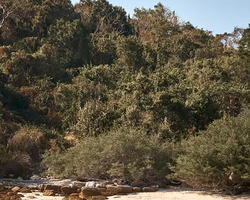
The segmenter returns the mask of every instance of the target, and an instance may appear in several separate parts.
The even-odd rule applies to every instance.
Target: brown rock
[[[39,185],[38,188],[39,192],[44,192],[45,185],[41,184],[43,185]]]
[[[115,195],[121,192],[121,188],[116,187],[118,186],[107,185],[107,189],[106,192],[111,194],[114,195]]]
[[[79,195],[79,197],[83,199],[87,197],[93,196],[97,196],[101,195],[101,192],[96,188],[91,188],[83,187]]]
[[[38,190],[38,186],[30,185],[29,184],[28,188],[33,191]]]
[[[23,197],[25,196],[21,194],[17,194],[17,196],[21,198],[22,197]]]
[[[157,191],[157,188],[149,187],[146,187],[142,188],[142,191],[145,192],[153,192]]]
[[[118,194],[123,193],[121,194],[132,193],[133,192],[133,188],[129,186],[122,185],[118,185],[117,188],[120,188],[120,192],[119,190]]]
[[[1,194],[0,197],[1,200],[21,200],[21,196],[19,195],[15,192],[8,192],[5,194]]]
[[[43,194],[45,196],[55,196],[55,191],[53,190],[45,190]]]
[[[45,185],[44,188],[44,190],[54,190],[56,194],[57,193],[60,193],[61,191],[61,186],[55,185]]]
[[[97,188],[101,193],[105,193],[107,189],[105,188]]]
[[[133,187],[146,187],[146,183],[140,180],[136,180],[132,182],[131,185]]]
[[[17,186],[11,189],[13,192],[19,192],[20,188],[21,187],[17,187]]]
[[[64,196],[68,196],[73,193],[78,193],[78,188],[76,187],[61,187],[61,194]]]
[[[105,196],[94,196],[93,195],[92,200],[100,200],[109,199]]]
[[[31,188],[26,187],[24,187],[20,189],[19,192],[24,193],[30,193],[33,192],[29,189]]]
[[[133,192],[141,192],[142,191],[140,187],[133,187],[132,190],[133,188]]]
[[[68,198],[68,200],[83,200],[79,197],[79,193],[74,193],[70,194],[70,196]]]

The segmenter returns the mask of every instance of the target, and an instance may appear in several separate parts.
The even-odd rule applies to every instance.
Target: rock
[[[3,194],[5,193],[0,194],[0,199],[3,200],[21,200],[22,195],[18,194],[15,192],[6,192],[8,193]]]
[[[146,187],[147,186],[146,183],[140,180],[136,180],[132,182],[131,185],[133,187]]]
[[[45,196],[55,196],[55,191],[53,190],[45,190],[43,194]]]
[[[61,186],[57,185],[45,185],[44,190],[54,190],[55,192],[56,193],[60,193],[61,191]]]
[[[129,186],[122,185],[118,185],[117,188],[121,189],[120,190],[118,193],[118,194],[122,193],[123,194],[132,193],[133,192],[133,188]]]
[[[104,188],[97,188],[102,194],[106,192],[106,187]]]
[[[11,189],[13,192],[19,192],[20,188],[21,187],[17,187],[17,186]]]
[[[96,188],[106,188],[106,184],[104,183],[98,183],[97,185],[96,183]]]
[[[153,192],[157,191],[157,189],[152,187],[146,187],[142,188],[142,191],[145,192]]]
[[[133,187],[132,190],[133,188],[133,192],[141,192],[142,191],[140,187]]]
[[[114,195],[115,195],[121,192],[121,188],[116,187],[118,186],[107,185],[107,189],[106,192],[111,194]]]
[[[41,180],[41,177],[40,177],[36,175],[32,175],[34,176],[30,177],[30,180],[34,180],[33,181],[37,180]]]
[[[39,185],[38,188],[39,192],[44,192],[45,185],[41,184],[43,185]]]
[[[93,195],[92,200],[100,200],[109,199],[105,196],[94,196]]]
[[[68,198],[68,200],[83,200],[79,197],[79,193],[74,193],[70,194],[70,196]]]
[[[36,197],[34,196],[27,196],[26,199],[36,199]]]
[[[92,188],[84,187],[86,188],[82,188],[81,193],[80,191],[79,197],[83,199],[90,196],[97,196],[101,195],[101,192],[96,188]]]
[[[29,185],[28,188],[32,191],[38,190],[38,186],[33,185]]]
[[[68,185],[72,187],[74,186],[80,188],[87,186],[86,185],[86,183],[84,182],[76,181],[72,181],[71,184]]]
[[[20,189],[19,192],[24,193],[30,193],[33,192],[29,189],[31,188],[26,187],[24,187]]]
[[[72,194],[73,193],[78,193],[78,188],[76,187],[61,187],[61,194],[64,196],[68,196]]]
[[[17,179],[18,181],[22,181],[24,179],[22,177],[18,177]]]
[[[90,181],[86,183],[85,186],[86,187],[91,188],[95,188],[96,186],[96,182],[94,181]]]

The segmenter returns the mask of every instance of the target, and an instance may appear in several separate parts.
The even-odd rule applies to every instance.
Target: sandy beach
[[[117,195],[109,197],[107,198],[110,200],[201,200],[199,199],[206,200],[243,200],[250,199],[250,195],[244,195],[246,194],[234,196],[211,193],[199,191],[195,191],[182,189],[160,189],[159,191],[155,192],[145,192],[137,193],[126,195]],[[59,196],[52,197],[44,196],[40,192],[36,192],[32,193],[24,194],[26,196],[21,199],[24,200],[28,200],[32,199],[41,200],[61,200],[65,197]]]

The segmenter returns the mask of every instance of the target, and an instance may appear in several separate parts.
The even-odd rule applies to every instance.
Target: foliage
[[[242,178],[241,183],[249,179],[249,150],[250,152],[249,144],[250,140],[249,129],[249,117],[250,113],[249,109],[244,110],[238,117],[218,120],[214,121],[208,128],[206,131],[200,132],[198,136],[191,137],[186,141],[182,141],[181,146],[182,151],[177,160],[177,164],[174,168],[175,173],[180,177],[195,185],[199,184],[204,185],[226,185],[230,183],[229,176],[232,172]]]
[[[0,1],[0,132],[1,176],[12,171],[17,172],[16,176],[34,172],[44,150],[50,148],[50,152],[45,156],[54,173],[60,176],[97,176],[108,171],[113,176],[124,176],[129,179],[133,179],[137,171],[145,179],[164,176],[170,172],[166,163],[171,163],[175,156],[171,152],[171,145],[187,140],[186,144],[190,144],[190,152],[196,145],[191,136],[203,135],[210,124],[223,122],[217,120],[224,118],[229,123],[242,112],[242,108],[250,103],[249,53],[250,39],[250,28],[243,29],[235,28],[234,32],[215,35],[193,26],[190,22],[183,22],[173,11],[159,3],[153,9],[136,8],[133,17],[128,16],[122,7],[112,5],[106,0],[82,0],[73,6],[70,0],[32,0],[26,1],[8,0]],[[78,151],[80,161],[66,162],[70,157],[78,157]],[[245,173],[246,169],[240,168],[235,171]],[[82,161],[86,159],[89,164],[88,169]],[[99,165],[103,158],[106,165]],[[101,153],[97,155],[94,147]],[[180,158],[187,155],[179,153]],[[81,144],[87,147],[81,150]],[[223,126],[217,129],[224,131]],[[12,168],[17,163],[23,163]],[[109,151],[109,147],[116,150]],[[114,160],[110,164],[107,160]],[[73,141],[65,139],[70,137]],[[127,158],[128,153],[132,154]]]
[[[50,167],[50,172],[60,177],[74,176],[79,177],[89,177],[98,178],[103,173],[107,172],[113,177],[122,177],[128,180],[141,179],[148,181],[154,179],[165,177],[170,172],[168,165],[171,161],[171,145],[162,144],[156,137],[148,136],[142,131],[129,128],[122,128],[116,131],[113,131],[101,137],[85,137],[78,145],[60,153],[58,151],[54,152],[47,152],[44,159],[45,163]]]

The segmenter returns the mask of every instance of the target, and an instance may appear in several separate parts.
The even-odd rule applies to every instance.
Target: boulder
[[[97,188],[102,194],[106,192],[107,189],[105,188]]]
[[[83,200],[79,197],[79,193],[74,193],[70,194],[70,196],[68,198],[68,200]]]
[[[19,192],[20,188],[21,187],[17,187],[17,186],[11,189],[13,192]]]
[[[145,187],[147,186],[146,183],[140,180],[136,180],[132,182],[131,185],[133,187],[142,187],[140,188]]]
[[[149,187],[146,187],[142,188],[142,191],[145,192],[153,192],[157,191],[157,188]]]
[[[61,191],[61,186],[55,185],[45,185],[44,190],[54,190],[56,194],[57,193],[60,193]]]
[[[55,196],[55,191],[53,190],[45,190],[43,194],[45,196]]]
[[[30,180],[34,181],[43,179],[41,177],[37,175],[34,175],[30,177]]]
[[[3,200],[21,200],[21,196],[22,198],[23,196],[24,195],[18,194],[15,192],[8,192],[4,194],[0,194],[0,199]]]
[[[139,187],[132,187],[134,193],[135,192],[141,192],[143,190]]]
[[[115,195],[121,192],[122,189],[117,187],[118,186],[107,185],[107,189],[106,192],[111,194],[114,195]]]
[[[80,195],[79,193],[79,197],[83,199],[87,197],[93,196],[97,196],[101,195],[101,190],[100,192],[97,188],[93,188],[83,187],[81,190]]]
[[[29,185],[28,188],[32,191],[38,190],[38,186],[33,185]]]
[[[31,193],[32,192],[30,188],[26,187],[24,187],[20,189],[19,192],[24,193]]]
[[[91,188],[95,188],[97,183],[94,181],[88,181],[90,182],[86,182],[85,187]]]
[[[133,188],[129,186],[122,185],[118,185],[117,188],[121,189],[120,190],[118,193],[118,194],[122,193],[123,194],[132,193],[133,192]]]
[[[69,196],[73,193],[78,193],[78,188],[76,187],[61,187],[61,194],[64,196]]]
[[[46,185],[41,184],[43,185],[39,185],[38,188],[39,193],[40,192],[44,192],[45,186]]]

